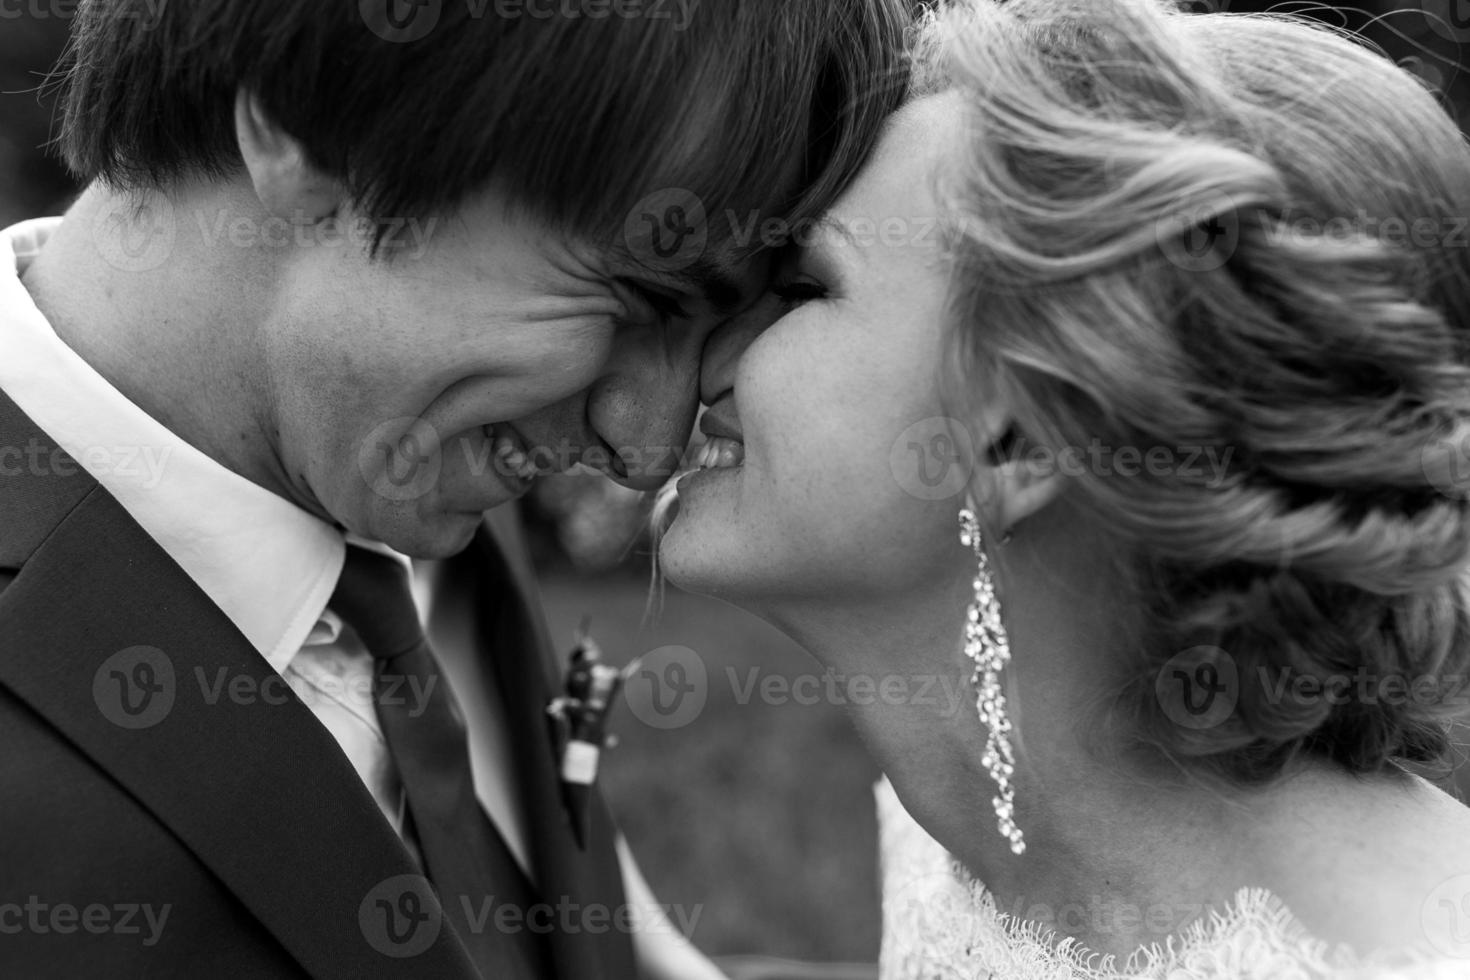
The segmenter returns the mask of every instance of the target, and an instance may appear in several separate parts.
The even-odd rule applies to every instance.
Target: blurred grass
[[[875,825],[870,789],[878,774],[839,705],[763,702],[758,693],[740,703],[753,667],[760,677],[820,674],[820,667],[784,635],[744,612],[717,601],[668,589],[661,616],[646,627],[641,624],[647,583],[626,573],[589,577],[559,571],[543,577],[544,599],[558,649],[570,649],[577,623],[590,614],[591,631],[611,661],[622,663],[665,644],[694,649],[707,668],[709,695],[701,714],[685,727],[662,731],[642,723],[622,705],[613,725],[621,744],[606,757],[602,779],[608,799],[659,901],[700,913],[691,938],[709,954],[758,953],[816,960],[876,961],[880,936]]]

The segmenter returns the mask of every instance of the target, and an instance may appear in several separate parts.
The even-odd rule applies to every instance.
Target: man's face
[[[455,217],[400,230],[386,243],[391,259],[374,261],[354,248],[299,249],[281,270],[285,283],[265,335],[271,426],[286,479],[299,500],[354,532],[423,558],[451,554],[466,545],[484,511],[524,494],[537,474],[555,473],[582,461],[630,487],[653,488],[670,475],[685,444],[697,406],[700,353],[708,333],[757,294],[763,272],[752,263],[722,268],[709,261],[674,273],[656,272],[619,250],[579,242],[522,211],[508,209],[497,191],[467,201]]]

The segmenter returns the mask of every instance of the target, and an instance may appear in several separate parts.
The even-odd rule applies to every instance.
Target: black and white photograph
[[[0,0],[0,980],[1470,980],[1470,1],[1264,0]]]

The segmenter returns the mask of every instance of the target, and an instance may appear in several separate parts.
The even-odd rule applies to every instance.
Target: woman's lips
[[[696,460],[699,469],[720,469],[736,467],[743,463],[745,448],[743,443],[735,439],[721,436],[710,436],[702,448]]]

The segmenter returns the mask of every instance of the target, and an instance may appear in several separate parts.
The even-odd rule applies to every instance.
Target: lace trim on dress
[[[1242,888],[1224,908],[1207,913],[1164,942],[1141,947],[1119,965],[1114,956],[1097,954],[1071,938],[1059,938],[1052,928],[1000,910],[991,894],[908,814],[885,779],[876,789],[882,862],[884,931],[880,960],[881,980],[1228,980],[1470,980],[1470,961],[1435,961],[1412,951],[1366,958],[1314,938],[1275,895],[1263,888]]]

